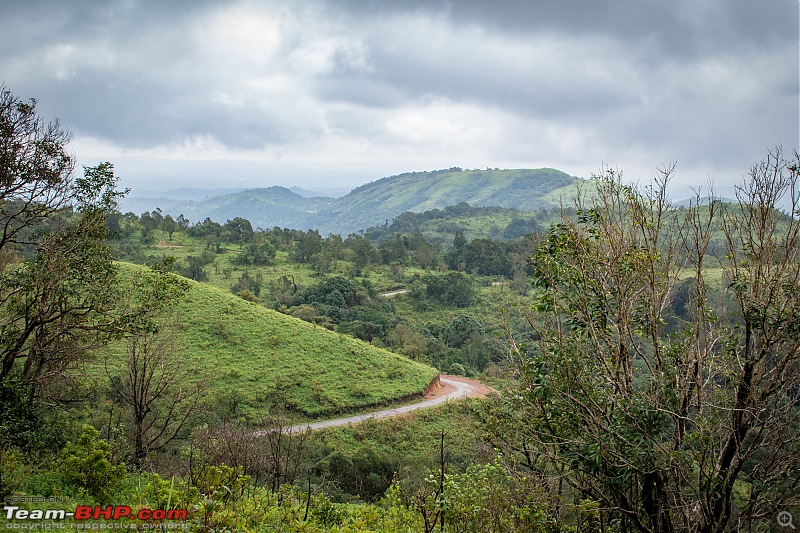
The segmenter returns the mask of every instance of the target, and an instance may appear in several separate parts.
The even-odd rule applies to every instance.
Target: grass
[[[239,298],[227,291],[204,284],[191,282],[185,299],[175,307],[179,318],[176,336],[179,353],[186,367],[192,370],[192,380],[204,380],[209,401],[236,405],[236,414],[252,420],[264,413],[277,397],[293,411],[311,417],[324,417],[399,400],[423,390],[437,373],[435,369],[347,336],[301,321]],[[111,368],[119,369],[124,359],[124,346],[119,343],[108,348],[100,357],[109,356]],[[131,275],[140,267],[124,263],[120,265],[123,275]],[[95,363],[94,374],[102,373],[101,364]]]
[[[355,425],[321,429],[312,433],[312,441],[317,445],[350,453],[357,452],[360,448],[367,447],[388,455],[394,455],[398,459],[416,460],[421,457],[435,457],[438,452],[440,436],[443,432],[445,436],[445,444],[449,449],[451,456],[468,458],[469,464],[479,459],[490,460],[493,452],[486,447],[481,427],[477,417],[472,411],[472,404],[483,400],[469,399],[420,410],[401,416],[375,420],[371,419]]]

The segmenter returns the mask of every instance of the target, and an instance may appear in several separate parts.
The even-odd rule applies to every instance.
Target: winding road
[[[445,395],[433,398],[429,398],[415,403],[398,407],[380,410],[363,414],[347,417],[297,425],[284,429],[289,433],[297,433],[324,428],[349,425],[359,423],[369,419],[378,419],[392,417],[419,409],[439,405],[448,401],[468,397],[477,391],[477,387],[472,384],[440,375],[440,383],[444,386],[449,386],[455,389]],[[255,435],[264,435],[267,431],[260,431]]]

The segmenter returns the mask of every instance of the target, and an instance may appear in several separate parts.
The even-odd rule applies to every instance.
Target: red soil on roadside
[[[481,383],[480,381],[460,376],[446,375],[441,376],[452,380],[470,384],[475,388],[470,397],[484,397],[490,393],[496,392],[495,390]],[[452,385],[442,384],[441,385],[429,391],[424,397],[426,399],[430,399],[446,395],[454,391],[455,389]]]

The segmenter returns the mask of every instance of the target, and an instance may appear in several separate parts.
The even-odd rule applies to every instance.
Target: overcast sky
[[[316,0],[252,1],[72,1],[3,0],[0,11],[0,81],[19,97],[35,97],[44,116],[57,117],[75,134],[71,148],[85,164],[111,160],[128,186],[153,188],[257,186],[350,187],[400,172],[453,167],[502,168],[555,167],[576,176],[587,176],[605,164],[623,169],[629,178],[648,179],[659,164],[677,160],[676,184],[702,183],[711,177],[722,186],[737,180],[773,146],[781,143],[789,151],[800,142],[798,23],[798,0],[682,0],[368,1]]]

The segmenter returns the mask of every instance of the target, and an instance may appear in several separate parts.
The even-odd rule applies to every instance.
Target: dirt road
[[[399,415],[423,408],[439,405],[448,401],[463,398],[484,396],[492,390],[476,381],[467,378],[441,375],[440,379],[441,387],[431,392],[422,400],[416,403],[353,416],[297,425],[286,429],[290,433],[303,432],[309,429],[313,430],[330,427],[342,426],[359,423],[369,419],[380,419]],[[264,431],[256,433],[263,435]]]

